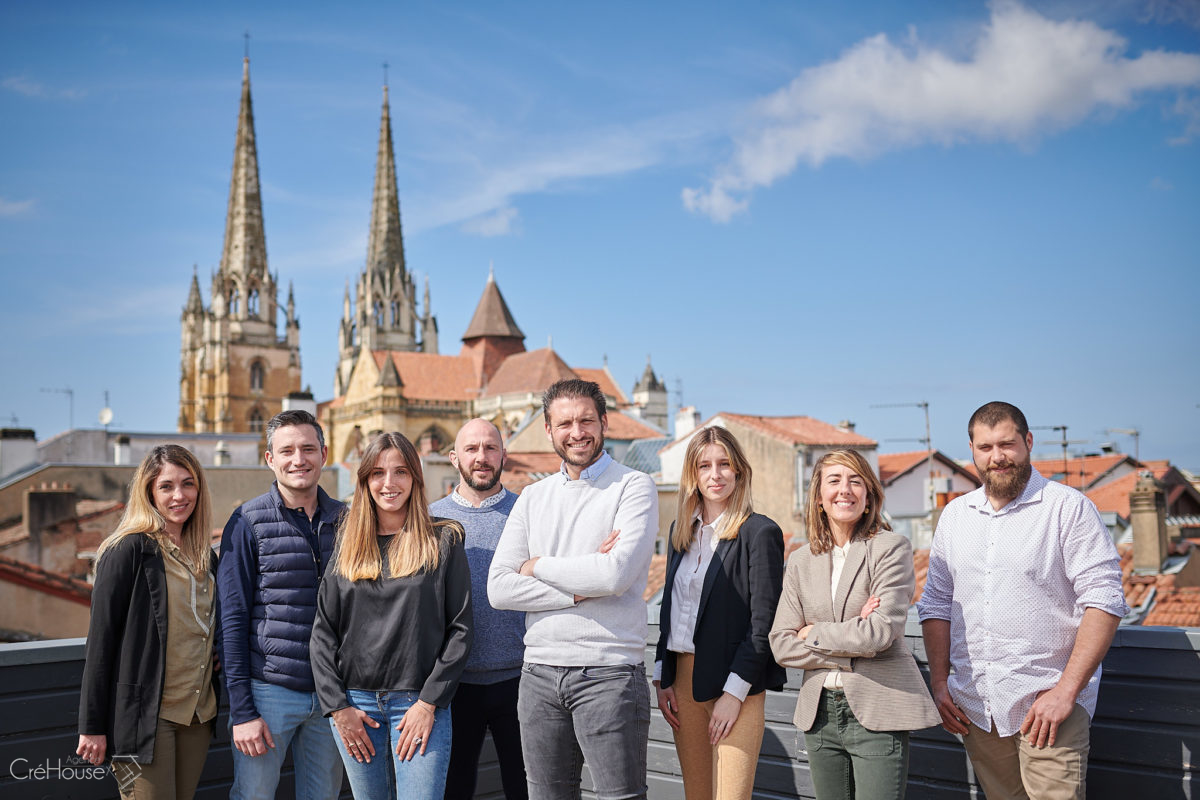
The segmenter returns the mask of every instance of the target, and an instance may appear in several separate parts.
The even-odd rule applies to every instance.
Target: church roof
[[[550,347],[515,354],[506,358],[488,383],[484,396],[494,396],[519,392],[529,392],[540,393],[559,380],[576,378],[580,377]]]
[[[604,394],[608,397],[614,398],[618,406],[628,405],[628,399],[624,394],[613,378],[607,367],[597,368],[581,368],[573,368],[579,378],[597,383]]]
[[[475,398],[474,373],[470,359],[457,356],[401,351],[381,351],[372,352],[376,364],[382,374],[386,368],[385,359],[390,359],[401,382],[403,396],[410,400],[464,401]]]
[[[524,334],[517,325],[494,279],[494,275],[489,274],[488,281],[469,325],[462,337],[463,341],[486,336],[524,338]]]
[[[220,269],[221,274],[256,275],[265,278],[267,274],[266,250],[249,76],[249,58],[243,61],[243,80],[224,240]]]

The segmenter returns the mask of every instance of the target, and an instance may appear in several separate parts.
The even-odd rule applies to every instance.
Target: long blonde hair
[[[831,550],[834,545],[834,539],[828,519],[821,505],[820,492],[824,469],[828,466],[842,466],[851,470],[862,478],[868,493],[867,508],[856,524],[850,539],[869,539],[881,530],[892,530],[882,515],[884,496],[882,484],[867,460],[858,451],[847,449],[829,451],[817,461],[810,481],[805,516],[809,543],[813,554],[819,555]]]
[[[716,536],[723,540],[735,539],[740,528],[752,513],[751,492],[752,469],[739,443],[732,433],[720,426],[708,426],[693,435],[686,449],[679,489],[676,518],[671,535],[671,547],[679,552],[687,552],[693,540],[693,521],[704,500],[699,490],[698,468],[703,451],[708,445],[718,445],[724,450],[736,475],[736,481]]]
[[[197,497],[194,509],[183,526],[180,541],[180,550],[190,562],[193,572],[201,573],[209,569],[211,546],[211,501],[204,472],[195,456],[184,447],[173,444],[155,446],[141,462],[130,482],[129,497],[124,513],[115,530],[101,544],[97,553],[97,559],[124,537],[142,533],[152,538],[164,550],[169,539],[165,529],[165,520],[153,503],[153,486],[164,466],[171,463],[187,470],[196,482]]]
[[[462,526],[451,520],[440,520],[435,524],[429,515],[420,457],[412,443],[399,432],[379,434],[369,445],[361,458],[353,497],[338,534],[338,543],[333,566],[335,573],[353,581],[378,579],[384,576],[383,564],[377,539],[379,528],[376,505],[369,488],[369,477],[384,452],[392,448],[399,452],[412,479],[412,485],[407,504],[405,521],[400,533],[394,536],[387,553],[387,576],[395,578],[413,575],[423,570],[436,569],[441,557],[441,527],[453,537],[463,536]]]

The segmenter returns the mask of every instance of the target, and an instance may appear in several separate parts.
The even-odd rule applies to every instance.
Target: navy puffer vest
[[[269,492],[243,505],[240,512],[253,531],[257,545],[258,567],[255,601],[252,606],[249,643],[250,675],[270,683],[298,691],[314,691],[314,685],[309,656],[309,641],[316,610],[318,586],[333,551],[337,524],[345,506],[318,488],[319,524],[315,536],[296,527],[276,487],[273,483]]]

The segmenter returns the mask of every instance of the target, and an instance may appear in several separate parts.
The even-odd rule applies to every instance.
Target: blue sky
[[[73,388],[76,426],[93,426],[108,389],[117,428],[173,430],[178,409],[179,319],[194,263],[205,286],[220,257],[246,29],[250,31],[251,73],[269,264],[296,291],[305,382],[321,400],[331,397],[342,290],[364,265],[384,61],[389,62],[391,105],[408,265],[430,281],[443,352],[456,352],[491,263],[531,350],[548,341],[574,366],[608,365],[628,392],[650,354],[658,372],[706,417],[721,410],[853,420],[886,451],[916,449],[924,426],[919,409],[872,406],[928,400],[936,447],[966,457],[965,419],[983,401],[1005,398],[1023,407],[1033,425],[1069,425],[1069,438],[1133,445],[1105,428],[1140,428],[1142,455],[1200,471],[1200,315],[1200,13],[1193,2],[943,3],[601,3],[321,4],[6,4],[0,12],[0,353],[0,423],[33,427],[42,439],[68,427],[67,397],[42,388]]]

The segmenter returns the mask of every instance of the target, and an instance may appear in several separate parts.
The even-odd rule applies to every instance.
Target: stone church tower
[[[282,409],[283,399],[301,388],[299,329],[291,286],[288,293],[284,336],[278,336],[278,279],[268,269],[249,79],[249,59],[244,60],[240,107],[223,247],[219,269],[212,279],[210,307],[205,308],[195,273],[181,320],[182,331],[179,430],[189,432],[262,432],[268,419]]]
[[[414,351],[437,354],[437,321],[431,312],[428,277],[425,281],[422,314],[418,315],[413,275],[406,268],[401,224],[387,86],[383,90],[383,100],[366,265],[356,281],[353,306],[348,285],[343,300],[343,313],[339,333],[339,361],[335,377],[335,396],[346,394],[353,368],[361,352],[390,351]]]

